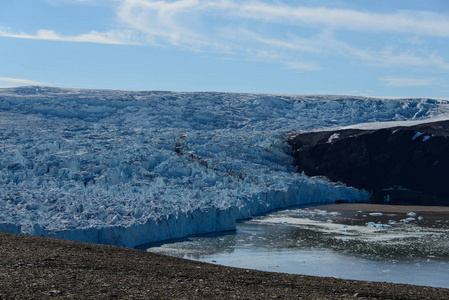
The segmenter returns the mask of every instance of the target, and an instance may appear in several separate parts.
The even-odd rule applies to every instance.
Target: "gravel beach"
[[[0,299],[39,299],[56,298],[81,299],[272,299],[449,299],[449,289],[374,282],[368,282],[265,272],[220,266],[159,255],[132,249],[40,237],[0,233]]]

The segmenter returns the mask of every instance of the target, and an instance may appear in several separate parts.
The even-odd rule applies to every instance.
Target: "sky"
[[[426,97],[449,98],[449,0],[439,0],[214,0],[0,0],[0,87],[39,85],[62,87],[134,90],[198,91],[237,92],[287,94],[320,94],[392,97]]]

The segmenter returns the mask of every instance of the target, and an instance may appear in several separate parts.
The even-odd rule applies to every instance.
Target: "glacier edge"
[[[304,180],[290,187],[285,191],[271,191],[264,193],[252,195],[253,201],[249,205],[237,207],[233,206],[226,209],[217,208],[197,209],[192,212],[172,214],[158,220],[148,219],[142,223],[137,223],[127,226],[117,226],[98,228],[82,228],[73,230],[47,231],[36,223],[33,228],[32,235],[42,236],[94,243],[106,244],[133,248],[148,243],[184,237],[192,235],[235,230],[237,221],[250,218],[255,215],[266,213],[272,210],[298,205],[304,205],[332,203],[341,200],[360,203],[369,201],[370,194],[366,191],[331,183],[326,180],[315,180],[304,177]],[[20,233],[20,227],[12,225],[8,228],[0,227],[0,231],[15,233]]]
[[[415,122],[447,117],[449,113],[449,101],[441,99],[416,98],[386,99],[360,97],[311,95],[307,96],[217,93],[145,92],[67,89],[44,87],[24,87],[20,88],[0,89],[0,215],[0,231],[39,235],[132,247],[149,242],[203,233],[235,229],[235,221],[273,210],[290,206],[332,202],[342,200],[354,202],[368,201],[369,193],[333,183],[321,178],[312,178],[295,173],[284,137],[290,132],[302,132],[356,125],[360,123]]]

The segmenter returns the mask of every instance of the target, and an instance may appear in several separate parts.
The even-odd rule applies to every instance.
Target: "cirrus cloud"
[[[16,78],[4,77],[0,77],[0,87],[10,87],[28,85],[44,85],[45,83],[37,81],[26,79]]]
[[[133,26],[153,32],[170,31],[174,29],[182,31],[182,16],[188,14],[195,14],[201,16],[212,15],[223,18],[231,18],[250,19],[273,23],[279,23],[300,26],[325,26],[331,28],[362,32],[394,32],[428,36],[449,37],[449,19],[443,14],[419,11],[400,11],[384,14],[344,9],[335,9],[323,7],[307,7],[283,5],[278,3],[267,3],[259,1],[238,1],[224,0],[218,1],[198,0],[159,1],[143,0],[121,0],[118,9],[118,15],[122,21]],[[149,24],[153,25],[157,23],[158,31],[153,31],[145,26]],[[149,15],[154,18],[147,24]]]
[[[326,69],[318,62],[324,57],[342,57],[352,62],[381,67],[394,67],[449,70],[449,64],[437,49],[432,49],[424,44],[425,39],[449,39],[449,19],[443,13],[420,11],[395,11],[387,13],[378,13],[367,11],[321,7],[311,7],[283,4],[279,1],[225,0],[110,0],[65,0],[61,2],[46,0],[50,3],[76,3],[80,5],[100,4],[104,6],[108,5],[115,13],[114,27],[119,28],[103,32],[94,29],[89,32],[68,36],[53,30],[39,29],[34,34],[14,32],[0,28],[0,36],[18,38],[72,42],[77,42],[174,47],[191,51],[224,54],[249,60],[256,60],[282,64],[288,68],[310,71]],[[370,35],[378,42],[369,47],[361,46],[356,39],[347,40],[342,37],[346,32]],[[403,39],[412,38],[420,43],[409,44],[409,48],[400,46],[391,39],[387,42],[381,36],[385,34],[401,36]],[[420,44],[420,50],[416,51]]]
[[[382,77],[378,80],[386,82],[386,86],[397,87],[410,87],[425,86],[429,86],[433,85],[437,83],[437,80],[433,78],[421,78],[401,77]]]
[[[116,8],[118,18],[123,24],[145,34],[152,43],[167,44],[194,50],[227,53],[255,58],[254,53],[265,53],[264,59],[274,62],[280,62],[286,66],[305,66],[303,70],[318,70],[324,68],[315,62],[305,58],[303,54],[314,55],[318,57],[336,55],[368,64],[384,67],[409,67],[449,69],[449,64],[435,51],[416,51],[402,48],[397,49],[387,44],[382,44],[376,49],[365,49],[338,38],[340,31],[374,34],[396,34],[415,37],[449,38],[449,19],[443,14],[420,11],[398,11],[384,14],[344,9],[335,9],[323,7],[305,7],[258,1],[206,0],[153,1],[147,0],[121,0]],[[278,32],[270,33],[265,30],[267,26],[284,26],[288,34],[279,36]],[[300,36],[304,30],[316,31],[315,35]],[[221,21],[214,23],[206,22],[210,18]]]
[[[90,43],[113,44],[121,45],[130,44],[137,44],[137,42],[132,39],[133,32],[128,30],[123,31],[121,30],[116,30],[102,33],[96,31],[92,31],[88,33],[74,36],[66,36],[59,34],[52,30],[41,29],[37,30],[36,34],[30,34],[21,32],[19,33],[14,32],[1,28],[0,29],[0,36],[6,37],[27,39],[42,40],[56,41],[73,42],[86,42]]]

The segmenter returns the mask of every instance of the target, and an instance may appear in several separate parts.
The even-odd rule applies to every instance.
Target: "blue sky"
[[[405,97],[434,97],[449,98],[449,0],[379,0],[373,1],[351,0],[214,0],[0,0],[0,87],[27,85],[134,90],[206,91],[275,93],[290,94],[334,94]]]

